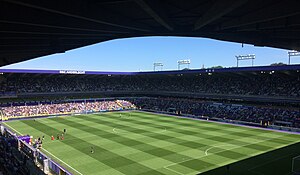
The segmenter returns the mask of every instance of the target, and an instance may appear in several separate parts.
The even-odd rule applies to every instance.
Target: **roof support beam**
[[[217,28],[220,30],[232,28],[246,25],[258,23],[287,17],[295,15],[300,14],[299,5],[300,5],[300,1],[295,0],[292,0],[288,1],[280,1],[280,2],[276,4],[272,4],[268,7],[253,12],[243,16],[224,23],[220,26]]]
[[[21,25],[37,27],[48,28],[56,29],[67,30],[74,30],[78,31],[93,32],[110,33],[129,33],[125,31],[109,30],[98,29],[86,28],[79,27],[61,26],[57,25],[45,24],[29,22],[24,22],[22,21],[26,21],[23,18],[21,23],[21,21],[15,21],[1,20],[0,18],[0,23],[14,24]]]
[[[55,32],[56,33],[52,32],[53,33],[47,32],[29,31],[20,31],[14,30],[16,31],[8,30],[0,30],[0,33],[4,33],[17,34],[22,34],[39,35],[56,36],[81,36],[85,37],[84,36],[96,37],[111,36],[115,36],[112,34],[97,34],[89,33],[91,34],[87,33],[71,33]]]
[[[130,23],[135,25],[129,25],[128,23],[128,19],[124,18],[120,19],[120,16],[117,17],[119,18],[115,18],[115,15],[109,12],[104,9],[97,9],[99,8],[93,6],[89,6],[89,11],[84,12],[82,9],[77,11],[76,9],[56,9],[42,5],[37,5],[39,2],[35,4],[31,2],[38,2],[36,1],[24,2],[17,0],[3,0],[3,1],[14,4],[44,11],[51,13],[62,15],[87,21],[101,24],[108,25],[116,27],[129,29],[138,31],[147,32],[151,31],[151,30],[144,26],[140,26],[140,24],[137,24],[132,21]],[[110,17],[110,19],[104,20],[103,19],[103,15],[102,18],[93,18],[87,15],[87,14],[94,13],[96,12],[105,12],[106,16],[104,17]],[[46,2],[51,4],[49,6],[53,5],[51,1]],[[97,16],[100,14],[96,15],[97,14],[93,15],[90,16]],[[84,3],[86,2],[80,1]],[[55,6],[58,7],[60,6]]]
[[[230,12],[240,6],[247,2],[249,0],[225,0],[227,1],[221,0],[217,0],[214,4],[202,17],[197,20],[194,26],[194,30],[197,30],[216,20]]]
[[[291,17],[278,19],[265,22],[256,24],[252,24],[239,27],[237,30],[238,31],[294,31],[292,30],[298,31],[298,29],[294,29],[294,27],[300,26],[300,21],[298,20],[300,17],[299,15]]]
[[[127,29],[114,27],[102,24],[86,21],[80,20],[76,18],[66,17],[62,18],[61,14],[50,14],[46,11],[43,11],[26,7],[19,5],[14,4],[5,2],[0,3],[0,20],[1,26],[5,26],[14,25],[14,29],[17,28],[39,28],[39,30],[62,30],[64,31],[69,30],[68,32],[78,31],[87,32],[97,32],[115,34],[129,33],[133,30]],[[16,11],[21,11],[23,15],[5,15],[9,14],[11,9],[13,9]],[[97,18],[100,15],[96,15]],[[80,8],[75,8],[78,9]]]
[[[135,1],[140,7],[160,24],[166,28],[167,29],[173,32],[174,28],[170,21],[165,13],[163,13],[163,10],[162,10],[160,5],[155,1],[151,0],[152,1],[140,0],[135,0]]]
[[[101,4],[116,4],[128,2],[133,0],[118,0],[112,1],[114,0],[103,1],[103,0],[96,3]]]

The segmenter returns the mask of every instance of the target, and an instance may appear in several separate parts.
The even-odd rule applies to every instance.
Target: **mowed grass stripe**
[[[201,124],[197,124],[199,125],[193,128],[191,126],[190,128],[186,128],[186,130],[181,129],[181,126],[179,125],[172,126],[168,125],[168,126],[169,127],[165,126],[167,128],[168,132],[172,132],[174,131],[174,134],[176,134],[175,130],[179,132],[179,133],[183,132],[184,134],[184,136],[195,136],[195,139],[197,139],[197,137],[206,138],[210,138],[210,137],[215,135],[215,133],[219,134],[220,134],[220,132],[214,131],[210,131],[212,132],[206,131],[207,127],[205,127]],[[230,130],[233,128],[226,128],[229,130],[222,130],[221,133],[228,134],[232,135],[231,139],[232,138],[235,137],[235,134],[239,135],[239,134],[243,137],[249,137],[254,135],[252,134],[247,134],[243,132],[250,132],[246,129],[234,131],[236,132]],[[149,122],[140,122],[139,121],[138,126],[143,126],[144,128],[149,127],[155,127],[153,128],[148,128],[152,130],[156,128],[162,129],[164,126],[159,124],[159,121],[156,125],[156,122],[151,121]],[[121,123],[125,122],[130,123],[128,124],[133,125],[137,122],[133,121],[123,120],[123,121],[118,118],[112,117],[106,117],[110,120],[115,120],[110,122],[116,123],[117,121],[118,123],[123,122]],[[143,129],[145,130],[140,132],[142,132],[149,133],[149,130]],[[191,133],[191,129],[192,131],[193,129],[197,129],[197,132],[195,132]],[[103,120],[107,120],[102,118],[101,119],[102,123],[104,123]],[[260,137],[258,136],[261,135],[261,133],[258,134],[260,135],[256,134],[256,137]],[[265,137],[261,137],[257,139],[265,139]],[[213,135],[210,135],[206,133],[214,133]],[[225,140],[226,139],[220,138],[217,139],[221,140]],[[129,130],[128,127],[126,128],[127,132]],[[163,135],[166,133],[160,133]],[[173,130],[171,130],[169,129],[172,128]],[[105,123],[105,125],[107,124],[109,123]],[[133,132],[137,132],[136,130]],[[101,124],[100,122],[97,123]],[[156,117],[151,117],[154,118]]]
[[[247,149],[247,146],[252,145],[254,145],[266,142],[272,141],[274,138],[269,138],[271,139],[262,140],[251,144],[239,146],[227,147],[227,149],[224,149],[220,147],[217,147],[213,152],[206,156],[196,157],[193,159],[180,162],[168,165],[167,168],[172,168],[176,169],[178,165],[185,166],[189,167],[189,169],[194,169],[194,171],[179,171],[179,174],[194,174],[198,171],[199,165],[202,167],[202,171],[207,171],[211,169],[218,167],[216,166],[221,166],[241,160],[246,158],[250,156],[250,155],[246,156],[242,156],[237,152],[243,152],[243,150]],[[263,151],[259,152],[256,152],[251,155],[257,155]],[[281,145],[282,148],[285,145]],[[280,136],[278,137],[282,137],[284,136]]]
[[[228,154],[236,155],[234,156],[240,158],[247,156],[244,154],[239,153],[232,151],[228,151],[229,153]],[[270,147],[266,147],[266,148],[263,149],[265,150],[272,149]],[[261,149],[257,150],[260,151],[261,151]],[[224,141],[225,140],[221,141],[224,142]],[[198,145],[197,148],[199,148]],[[243,144],[245,144],[244,142]],[[254,147],[253,149],[255,149]],[[161,156],[163,156],[162,154]]]
[[[193,174],[204,171],[271,150],[294,142],[300,137],[294,135],[243,127],[193,120],[139,112],[123,113],[121,118],[118,117],[119,113],[114,112],[97,115],[87,115],[67,117],[51,119],[40,119],[28,125],[23,123],[20,127],[26,127],[22,133],[28,133],[39,136],[44,132],[49,136],[54,133],[61,133],[63,128],[67,128],[68,132],[64,141],[44,141],[45,147],[49,150],[58,150],[54,154],[74,167],[79,166],[80,170],[83,174],[169,174]],[[226,146],[209,150],[208,155],[205,155],[205,150],[213,146],[221,144],[225,144]],[[72,162],[72,158],[77,159],[83,158],[80,167],[77,162]],[[90,146],[94,146],[96,151],[94,155],[90,153]],[[50,125],[48,128],[44,126],[34,129],[39,124]],[[18,126],[13,123],[21,123],[20,121],[12,122],[12,126]],[[113,133],[113,128],[117,128],[118,133]],[[167,168],[163,168],[171,164],[175,164]],[[165,129],[166,127],[166,132],[159,132]],[[72,153],[76,155],[70,157]],[[271,139],[266,141],[263,139]]]
[[[268,147],[267,149],[269,149]],[[242,154],[241,156],[243,156]],[[234,154],[234,153],[233,152],[233,154]]]
[[[293,141],[296,137],[297,139],[298,135],[292,134],[283,133],[275,131],[269,130],[263,130],[259,128],[252,128],[227,124],[221,124],[212,122],[208,122],[204,120],[197,120],[185,118],[180,118],[176,117],[177,120],[183,119],[183,121],[188,123],[192,123],[194,125],[188,125],[191,126],[195,125],[194,126],[196,127],[190,127],[187,129],[192,130],[195,128],[199,130],[199,127],[207,132],[207,130],[214,130],[218,131],[222,129],[213,129],[216,128],[225,128],[234,129],[238,132],[232,133],[228,133],[232,136],[230,137],[240,136],[246,138],[250,136],[253,137],[254,134],[257,139],[263,140],[275,134],[278,135],[282,135],[286,136],[279,139],[275,139],[274,142],[280,142]],[[134,113],[143,114],[138,117],[149,116],[153,115],[149,118],[157,118],[153,120],[158,120],[161,118],[165,118],[164,119],[159,121],[165,121],[165,119],[174,120],[175,116],[169,117],[170,116],[165,116],[162,114],[148,113],[147,111],[146,113],[139,111],[137,111]],[[269,136],[263,136],[262,137],[262,133],[265,135],[269,134]],[[227,129],[221,131],[223,132],[227,132]],[[242,131],[247,131],[247,133],[246,133]],[[156,115],[161,116],[159,117],[156,116]],[[156,117],[153,117],[154,114]],[[210,126],[211,127],[206,127],[206,126]]]
[[[239,158],[246,157],[246,155],[242,154],[232,151],[227,151],[229,155],[233,155],[234,157]],[[268,147],[266,148],[264,149],[271,149]],[[222,154],[221,153],[221,155],[222,155]],[[228,158],[228,157],[227,156],[227,158]],[[230,158],[231,158],[231,157],[230,156]]]
[[[193,121],[185,124],[180,122],[174,122],[174,118],[175,120],[176,118],[170,117],[164,117],[147,114],[141,113],[135,113],[131,115],[132,117],[125,118],[128,120],[133,124],[135,124],[143,126],[151,126],[155,128],[161,128],[166,127],[166,129],[170,131],[174,130],[186,135],[195,135],[199,134],[199,129],[200,131],[202,130],[207,132],[209,131],[213,132],[217,132],[224,129],[229,127],[225,126],[221,126],[217,128],[213,127],[210,125],[202,122],[202,123],[195,121]],[[108,114],[106,115],[110,116],[112,115]],[[113,120],[116,117],[112,117]],[[138,120],[134,120],[137,118],[138,116]],[[177,118],[179,120],[181,118]]]
[[[161,152],[160,155],[160,156],[164,155],[162,153],[164,152]],[[76,127],[78,127],[77,125]],[[164,150],[163,149],[163,151],[164,151]],[[179,158],[179,160],[180,160],[180,159]]]
[[[256,128],[240,126],[230,124],[226,123],[220,123],[207,121],[203,120],[186,118],[173,116],[167,116],[169,115],[140,111],[134,111],[133,113],[141,114],[140,117],[151,118],[156,118],[152,120],[164,122],[181,124],[186,123],[186,126],[199,126],[199,123],[201,123],[201,127],[206,126],[204,125],[210,126],[209,128],[205,128],[205,129],[215,131],[213,130],[218,130],[218,128],[234,128],[243,130],[247,130],[249,133],[254,134],[254,133],[259,134],[262,132],[267,133],[273,134],[276,133],[276,135],[284,135],[287,137],[284,137],[293,140],[299,136],[295,134],[290,134],[269,130],[264,130],[260,128]],[[247,134],[243,136],[247,137]],[[176,120],[173,119],[175,118]]]
[[[150,133],[152,133],[151,130],[147,129],[136,129],[135,131],[133,126],[123,125],[119,123],[117,124],[113,124],[112,127],[114,126],[124,128],[124,130],[127,130],[128,132],[133,131],[137,133],[143,134],[144,136],[148,136],[155,139],[162,140],[170,142],[184,146],[188,147],[186,148],[191,148],[191,149],[195,148],[199,149],[198,148],[206,147],[207,146],[206,144],[202,144],[198,142],[192,141],[188,141],[183,139],[177,138],[167,135],[162,135],[164,134],[158,135],[155,132],[155,135],[151,134],[147,134]],[[100,124],[104,122],[99,117],[97,118],[89,117],[84,119],[87,120],[91,121],[95,123],[99,123]],[[109,123],[105,123],[106,126]],[[113,123],[117,122],[118,121],[114,121]],[[130,145],[133,146],[137,146],[135,145]],[[228,139],[226,140],[230,140],[232,139]],[[220,138],[222,138],[221,136]]]
[[[66,168],[70,167],[68,166],[76,167],[75,169],[82,173],[81,168],[83,168],[84,172],[88,172],[88,174],[93,174],[93,172],[89,172],[88,169],[85,168],[88,164],[91,160],[91,158],[86,158],[90,156],[85,153],[80,152],[73,148],[69,146],[64,144],[60,141],[54,140],[56,141],[50,141],[50,136],[45,133],[40,131],[34,127],[28,127],[28,125],[20,121],[13,121],[11,122],[6,123],[4,124],[8,124],[9,127],[12,127],[17,130],[23,134],[25,134],[29,133],[36,138],[40,137],[44,135],[46,136],[44,141],[43,142],[43,148],[44,148],[48,151],[53,154],[53,153],[59,157],[59,159],[63,159],[64,162],[68,162],[68,165],[55,158],[54,159]],[[99,168],[104,169],[112,169],[109,167],[105,167],[101,165],[98,165]],[[53,158],[54,157],[46,152],[45,151],[44,153]],[[57,126],[57,124],[53,123],[50,124],[53,126]],[[71,169],[70,170],[70,171],[76,174],[76,172]],[[41,119],[43,120],[38,120],[41,121],[47,121],[47,119]],[[36,123],[32,120],[27,120],[34,123]],[[71,157],[69,156],[72,155]]]
[[[166,152],[165,151],[164,149],[163,152],[156,152],[159,153],[159,157],[160,156],[164,156],[162,153]],[[66,122],[70,124],[71,122],[72,121],[67,122],[66,120],[60,120],[60,122],[66,121]],[[80,128],[77,124],[77,126],[70,125],[73,127]],[[169,157],[172,159],[173,159],[173,157]],[[91,132],[89,129],[88,132]],[[246,156],[244,155],[239,155],[242,156]],[[174,159],[177,160],[178,162],[178,159]],[[158,155],[154,155],[157,156],[158,156]],[[144,145],[143,147],[145,147]],[[236,154],[238,154],[237,152]],[[181,160],[180,158],[179,160]],[[85,119],[86,121],[86,118]],[[176,156],[177,158],[177,155]],[[189,159],[190,159],[190,158],[189,157]]]
[[[98,160],[98,161],[103,163],[114,169],[126,174],[127,173],[133,171],[127,168],[118,168],[123,166],[132,164],[136,167],[137,171],[131,173],[134,174],[139,174],[145,172],[150,172],[153,174],[163,174],[143,165],[139,164],[139,163],[126,158],[119,155],[109,150],[104,149],[100,146],[91,144],[86,141],[76,137],[70,134],[68,134],[68,138],[73,139],[69,141],[66,138],[63,142],[63,143],[68,145],[85,154],[87,154],[94,159]],[[56,133],[60,133],[61,131],[49,126],[42,123],[38,121],[34,122],[30,121],[21,121],[31,127],[33,127],[37,129],[42,132],[46,133],[49,136],[51,136],[53,132]],[[105,160],[104,162],[102,158],[106,156],[116,157],[118,158],[111,161]],[[98,151],[94,153],[96,154],[89,154],[90,147],[94,147],[94,149]],[[63,120],[59,120],[57,121],[61,121]]]
[[[99,137],[103,138],[108,139],[125,146],[134,148],[138,150],[154,156],[163,158],[169,161],[174,162],[178,159],[182,160],[183,158],[187,159],[191,158],[166,149],[162,148],[158,146],[154,146],[147,143],[129,138],[122,135],[117,135],[111,132],[86,126],[81,123],[68,120],[61,120],[57,121],[59,122],[66,125],[70,127],[75,127],[85,132],[89,132],[94,134],[97,135],[97,133],[104,133],[106,134]],[[101,120],[99,119],[93,119],[90,117],[85,117],[86,122],[87,121],[92,121],[96,123],[100,123],[101,125]],[[135,131],[138,133],[145,133],[144,130],[138,129]],[[160,138],[155,137],[155,135],[151,135],[151,137],[156,138],[159,142]],[[125,127],[124,125],[116,124],[117,126],[121,127]],[[127,126],[127,127],[132,129],[134,127],[131,127]],[[113,123],[108,124],[112,126]],[[139,132],[139,131],[143,131],[144,132]],[[174,155],[175,156],[170,156],[170,155]],[[147,131],[150,132],[152,131]],[[175,158],[178,157],[180,158]]]
[[[117,119],[114,117],[103,117],[101,118],[101,116],[93,116],[94,118],[101,119],[98,123],[100,124],[107,125],[118,122],[119,123],[127,123],[131,125],[135,128],[139,126],[140,128],[140,125],[134,125],[133,122],[127,120],[123,120],[118,118]],[[182,135],[185,137],[190,137],[194,140],[197,140],[197,138],[209,138],[213,135],[205,134],[205,130],[202,130],[201,127],[203,125],[199,125],[201,126],[195,129],[198,129],[197,135],[194,135],[196,137],[192,137],[193,135]],[[226,131],[228,130],[222,130],[222,134],[226,134],[226,133],[231,135],[231,138],[240,138],[235,136],[235,133],[239,133],[237,135],[240,133],[246,138],[244,133],[242,132],[248,132],[247,129],[242,129],[244,130],[239,130],[236,132]],[[152,134],[152,133],[149,133],[149,129],[151,131],[155,129],[155,128],[148,128],[152,126],[154,126],[150,124],[152,123],[144,123],[142,126],[143,129],[144,127],[144,132],[146,132],[146,134]],[[137,133],[139,131],[135,129],[130,129],[127,127],[124,128],[128,131],[125,132]],[[176,133],[175,131],[166,130],[168,131],[167,135],[171,134],[168,132],[173,132],[171,133],[177,136],[175,137],[179,137]],[[257,136],[257,139],[265,139],[265,137],[259,137],[259,135],[255,135],[256,138]],[[157,126],[156,128],[159,128],[161,131],[163,127],[164,126]],[[174,128],[179,128],[176,130],[180,130],[180,126],[174,126]],[[116,124],[114,124],[110,126],[112,127],[116,127]],[[102,120],[111,120],[109,121],[111,122],[106,122]],[[85,120],[85,118],[81,118],[80,116],[81,120]],[[212,133],[210,132],[206,131],[206,133]],[[160,133],[163,135],[165,135],[165,133]],[[247,136],[254,136],[248,134]],[[213,137],[215,134],[215,132],[212,132],[214,133]],[[117,129],[119,130],[119,126]],[[193,129],[195,128],[191,128],[189,129]],[[157,134],[158,133],[154,133],[153,134]],[[116,137],[118,137],[117,134]],[[225,140],[222,138],[221,138],[221,139]],[[76,119],[71,119],[74,120]],[[114,120],[116,121],[111,121]]]
[[[132,151],[129,151],[133,149],[132,147],[128,147],[124,145],[122,145],[118,143],[114,142],[112,140],[110,141],[114,143],[113,144],[109,144],[105,141],[105,144],[101,144],[102,147],[106,147],[110,148],[110,150],[115,152],[119,152],[123,150],[123,154],[129,154],[129,155],[126,155],[126,157],[131,155],[130,154],[132,154]],[[87,133],[91,132],[92,135],[96,134],[96,136],[99,132],[103,132],[101,131],[95,131],[99,128],[94,128],[97,129],[93,131],[88,130],[88,132],[84,131],[81,131],[81,133]],[[85,125],[91,125],[91,123],[86,121],[75,120],[78,122]],[[138,152],[133,154],[136,154],[132,156],[139,156],[144,157],[142,156],[144,155],[139,155],[137,154],[141,154],[141,151]],[[110,136],[108,136],[108,139],[101,137],[103,138],[97,138],[102,141],[104,141],[102,140],[108,140]],[[82,127],[77,125],[77,126],[71,125],[77,128],[81,128]],[[101,127],[102,131],[103,129],[101,125],[98,125],[100,129]],[[113,146],[115,145],[120,145],[117,147]],[[127,140],[121,139],[125,141]],[[147,158],[149,158],[149,156],[146,157]],[[103,130],[107,131],[106,129]],[[144,154],[146,153],[142,152]],[[111,132],[111,127],[110,130]],[[153,155],[152,157],[154,157]],[[110,147],[111,146],[113,147]],[[145,155],[144,156],[145,157]]]
[[[216,131],[210,131],[208,132],[207,130],[213,130],[206,127],[204,127],[212,123],[210,123],[204,124],[204,125],[198,121],[191,121],[194,122],[194,127],[192,127],[182,129],[182,125],[176,125],[172,127],[168,122],[167,125],[162,125],[165,123],[159,122],[153,122],[153,120],[157,120],[154,118],[164,118],[162,117],[156,117],[152,114],[153,116],[149,119],[152,119],[148,122],[142,122],[144,121],[143,114],[142,116],[138,116],[138,121],[132,120],[129,121],[132,126],[135,123],[144,127],[151,126],[161,129],[165,127],[167,128],[169,132],[174,132],[170,129],[175,129],[174,133],[182,132],[185,136],[188,135],[190,136],[193,135],[197,136],[198,135],[202,137],[209,137],[212,135],[207,135],[204,133],[215,133],[219,134],[221,132],[217,132],[221,129],[213,129]],[[228,126],[224,125],[228,130],[237,129],[236,135],[245,137],[252,136],[253,136],[253,134],[249,134],[241,132],[241,131],[245,131],[249,132],[248,128],[246,129],[245,129],[241,127],[237,128],[236,126],[230,127],[226,127]],[[108,118],[115,121],[115,117],[111,117],[109,116],[113,113],[108,113],[106,118]],[[130,119],[125,119],[127,120],[118,120],[117,122],[123,121],[125,122]],[[227,129],[226,130],[222,130],[222,133],[227,132]],[[171,117],[163,117],[166,118],[170,118],[173,120],[175,119]],[[233,132],[228,131],[230,132],[227,133],[232,135]],[[190,132],[194,130],[198,130],[195,132]],[[222,128],[222,125],[219,127],[217,128]],[[141,115],[141,112],[137,114]],[[258,138],[260,139],[264,139],[264,137],[262,138]],[[205,132],[201,132],[201,131],[205,131]],[[177,130],[178,132],[175,131]]]
[[[257,139],[264,139],[267,137],[260,137],[261,133],[262,133],[261,130],[251,128],[247,128],[238,126],[230,125],[222,125],[214,123],[203,121],[197,121],[189,119],[184,118],[180,118],[161,116],[158,117],[153,114],[137,112],[135,112],[134,115],[130,114],[132,115],[130,116],[135,116],[140,118],[137,120],[132,120],[128,119],[132,123],[134,123],[140,125],[152,126],[155,128],[161,128],[165,127],[169,130],[167,131],[172,131],[181,133],[185,135],[195,135],[195,136],[199,135],[202,137],[206,137],[205,133],[198,131],[206,131],[204,132],[209,133],[208,131],[214,132],[220,134],[220,131],[225,134],[229,128],[228,134],[231,134],[232,137],[238,136],[245,137],[253,137],[253,135],[256,135]],[[182,123],[178,122],[171,122],[175,119],[174,118],[178,120],[183,119],[183,121],[187,124],[183,127]],[[263,133],[268,133],[273,134],[273,131],[266,131]],[[237,130],[235,131],[237,132],[232,132],[231,129]],[[155,121],[162,121],[160,122],[153,122]],[[110,116],[110,113],[106,114]],[[243,131],[247,131],[248,132],[243,132]],[[195,132],[192,130],[196,130]],[[147,117],[144,116],[149,116]]]
[[[249,147],[251,148],[261,150],[259,151],[271,149],[270,147],[262,146],[264,145],[260,146],[262,145],[255,145],[257,146],[250,145]],[[236,154],[236,155],[232,157],[237,157],[237,155],[240,155],[238,157],[245,157],[243,155],[233,152],[227,154],[232,155]],[[238,134],[244,137],[244,136],[248,136],[250,135]],[[142,124],[147,124],[145,123],[139,123]],[[157,127],[160,128],[161,128],[161,126]]]
[[[173,138],[166,137],[162,138],[158,138],[160,139],[164,139],[164,140],[178,144],[180,144],[180,143],[184,146],[192,148],[200,148],[206,146],[204,145],[199,144],[199,142],[195,142],[185,141],[180,140],[177,138]],[[206,137],[205,136],[207,135],[203,133],[198,133],[197,135],[199,134],[199,136],[204,137],[208,139],[213,140],[220,142],[226,142],[235,141],[234,145],[235,144],[239,144],[240,145],[248,143],[249,142],[244,142],[237,140],[240,138],[235,138],[231,136],[230,138],[220,137],[222,136],[217,136],[211,137],[210,135]],[[248,137],[246,138],[253,137],[259,137],[258,139],[265,139],[268,137],[260,137],[259,136],[259,135],[253,135],[247,134]],[[225,130],[221,132],[224,133],[228,133],[226,134],[230,135],[238,133],[244,133],[242,132],[232,132],[230,131],[228,132]],[[143,133],[148,133],[150,128],[150,130],[152,130],[150,127],[149,129],[145,129],[142,131],[136,131],[135,129],[135,132]],[[94,122],[98,122],[99,124],[103,123],[101,119],[100,123],[97,118],[97,121],[95,120],[92,121]],[[155,126],[155,128],[163,128],[160,126]],[[153,122],[151,123],[149,123],[150,126],[154,125]],[[143,126],[147,127],[146,126],[146,125],[149,126],[145,122]],[[120,123],[120,119],[117,120],[119,121],[114,121]],[[268,147],[264,149],[269,149],[272,147]],[[111,118],[109,119],[116,120],[115,118]],[[129,124],[133,123],[130,120]],[[126,126],[122,126],[120,127],[124,127]],[[128,125],[126,128],[128,129]],[[245,132],[248,130],[244,130]],[[242,134],[242,136],[246,136],[244,135]],[[162,135],[164,134],[163,132]],[[261,135],[262,133],[259,134]],[[178,126],[177,128],[179,128]]]

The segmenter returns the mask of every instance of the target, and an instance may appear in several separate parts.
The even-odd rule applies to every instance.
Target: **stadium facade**
[[[121,97],[122,99],[131,98],[149,97],[156,98],[168,98],[191,99],[214,102],[222,102],[231,104],[254,105],[265,105],[289,107],[293,107],[295,111],[299,112],[300,96],[300,65],[287,65],[285,66],[267,66],[232,68],[167,71],[135,72],[105,72],[93,71],[71,70],[36,70],[4,69],[0,70],[1,76],[1,92],[0,96],[2,106],[15,106],[30,105],[55,102],[66,101],[90,99],[112,98]],[[175,112],[180,113],[182,112],[175,108]]]

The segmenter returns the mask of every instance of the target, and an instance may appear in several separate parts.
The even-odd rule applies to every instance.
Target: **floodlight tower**
[[[250,60],[251,58],[252,62],[252,67],[254,64],[255,54],[250,54],[246,55],[237,55],[235,56],[237,61],[237,68],[239,65],[239,61],[246,60]]]
[[[188,66],[188,70],[191,62],[190,59],[186,59],[188,60],[179,60],[177,61],[178,65],[178,70],[180,70],[180,66],[183,65],[187,65]]]
[[[289,51],[288,54],[288,62],[289,66],[290,64],[291,57],[298,56],[300,56],[300,52],[295,50],[291,51]]]
[[[154,64],[153,62],[153,70],[156,71],[156,67],[160,67],[161,72],[163,68],[163,63],[159,62],[155,62]]]

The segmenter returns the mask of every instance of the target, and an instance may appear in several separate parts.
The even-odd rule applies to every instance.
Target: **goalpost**
[[[292,169],[293,175],[300,175],[300,155],[295,157],[292,159]]]

